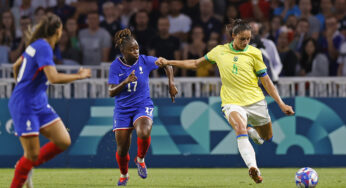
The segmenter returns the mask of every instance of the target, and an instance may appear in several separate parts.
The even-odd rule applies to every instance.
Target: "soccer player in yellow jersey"
[[[293,115],[294,112],[291,106],[285,104],[281,99],[271,80],[266,72],[266,67],[263,61],[261,51],[254,47],[249,45],[251,34],[251,28],[249,24],[242,20],[238,19],[234,21],[231,32],[233,42],[223,45],[219,45],[214,48],[203,57],[193,60],[169,60],[163,59],[156,63],[161,66],[170,65],[188,69],[196,69],[205,63],[216,63],[219,70],[222,83],[221,92],[222,110],[229,123],[235,131],[237,136],[238,149],[244,161],[248,167],[250,177],[257,183],[261,183],[263,179],[257,166],[255,154],[253,147],[249,141],[248,135],[258,144],[262,144],[264,140],[270,141],[272,138],[272,125],[264,95],[258,84],[258,78],[262,82],[263,86],[270,95],[277,103],[283,112],[287,115]],[[255,128],[246,127],[249,123]]]

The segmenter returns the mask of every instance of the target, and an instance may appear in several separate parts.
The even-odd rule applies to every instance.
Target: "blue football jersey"
[[[48,85],[47,79],[43,69],[46,66],[55,66],[53,59],[53,52],[51,47],[48,42],[42,39],[38,39],[27,47],[22,55],[23,57],[23,61],[21,66],[19,72],[17,79],[17,84],[14,89],[9,102],[9,106],[14,112],[23,113],[34,113],[39,111],[48,104],[48,98],[46,92]]]
[[[119,94],[115,96],[115,105],[116,109],[121,110],[125,110],[133,107],[150,106],[154,105],[150,97],[149,84],[149,75],[151,71],[156,69],[159,67],[154,63],[157,59],[156,57],[140,55],[137,62],[136,62],[131,66],[124,63],[122,61],[120,58],[118,58],[112,62],[109,72],[109,77],[108,84],[118,84],[125,80],[129,76],[133,70],[135,70],[135,74],[137,78],[137,81],[127,84],[123,90]]]

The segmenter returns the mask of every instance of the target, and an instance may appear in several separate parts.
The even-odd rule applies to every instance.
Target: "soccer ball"
[[[308,167],[304,167],[304,168],[299,169],[295,176],[296,186],[299,188],[313,188],[317,186],[318,180],[318,176],[317,172],[313,169]]]

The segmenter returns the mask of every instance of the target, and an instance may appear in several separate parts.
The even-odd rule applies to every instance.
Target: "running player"
[[[128,153],[131,141],[131,134],[134,128],[137,134],[137,148],[138,146],[137,157],[134,159],[138,169],[138,174],[143,179],[147,177],[147,170],[144,158],[149,147],[151,139],[150,135],[153,121],[153,112],[154,108],[153,103],[150,97],[149,88],[149,75],[151,71],[156,69],[159,67],[154,63],[162,58],[142,55],[139,54],[139,47],[137,42],[133,37],[129,29],[125,29],[115,33],[115,43],[122,53],[122,57],[115,59],[111,65],[109,72],[109,95],[115,98],[114,120],[113,129],[115,132],[115,137],[117,144],[116,159],[120,169],[121,175],[117,186],[125,186],[129,178],[128,171],[128,165],[130,158]],[[173,78],[173,71],[171,66],[163,66],[169,79],[169,92],[174,103],[174,98],[177,93]]]
[[[19,160],[16,165],[14,177],[12,181],[11,188],[21,188],[27,179],[27,186],[32,187],[31,175],[28,179],[28,175],[32,168],[38,166],[51,159],[68,148],[71,142],[70,137],[62,121],[53,109],[48,103],[48,98],[46,94],[47,85],[47,78],[50,83],[67,83],[75,80],[87,78],[91,76],[91,69],[80,69],[77,74],[62,74],[57,72],[53,58],[53,53],[52,49],[60,38],[62,33],[62,23],[59,17],[53,14],[49,14],[41,20],[29,40],[29,44],[21,57],[17,60],[13,66],[15,79],[17,83],[9,101],[9,110],[13,120],[15,133],[19,138],[24,151],[24,155]],[[39,137],[40,132],[51,141],[40,148]]]
[[[257,183],[262,183],[262,178],[260,172],[257,166],[254,149],[248,139],[248,134],[257,144],[262,144],[264,140],[270,141],[272,138],[272,125],[264,95],[258,84],[258,77],[266,90],[277,103],[283,112],[287,115],[294,115],[292,107],[285,104],[281,99],[276,89],[266,72],[266,67],[262,59],[262,55],[260,50],[252,46],[248,45],[251,37],[251,28],[249,24],[242,20],[238,19],[234,21],[231,31],[233,42],[223,45],[219,45],[206,54],[205,56],[195,60],[181,60],[183,61],[161,59],[156,64],[161,66],[170,65],[188,69],[195,69],[199,67],[204,63],[216,63],[219,69],[222,83],[221,91],[222,111],[230,124],[235,131],[237,136],[238,149],[244,161],[248,167],[250,177]],[[250,124],[255,128],[247,127],[247,124]]]

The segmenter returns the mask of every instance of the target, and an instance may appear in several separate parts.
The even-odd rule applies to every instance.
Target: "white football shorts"
[[[222,107],[222,110],[224,114],[224,116],[229,122],[229,116],[232,111],[236,111],[237,112],[246,120],[247,124],[249,124],[253,126],[262,126],[270,122],[271,122],[271,118],[270,118],[268,110],[266,100],[262,100],[258,102],[250,105],[244,106],[235,105],[231,104],[227,104]]]

